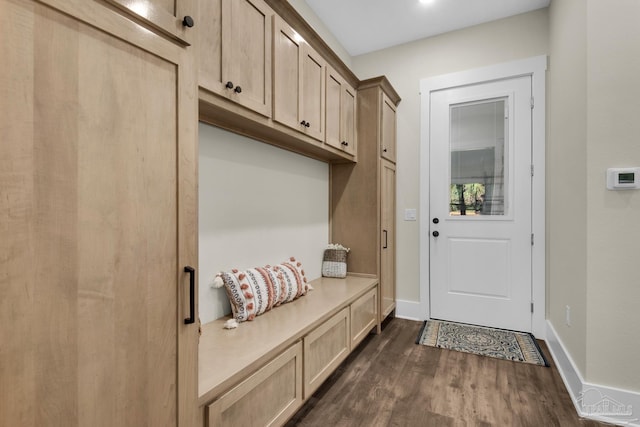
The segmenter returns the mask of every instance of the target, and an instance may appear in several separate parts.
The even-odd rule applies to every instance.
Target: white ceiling
[[[424,4],[417,0],[305,0],[351,56],[355,56],[412,41],[530,11],[548,6],[551,0],[430,0]]]

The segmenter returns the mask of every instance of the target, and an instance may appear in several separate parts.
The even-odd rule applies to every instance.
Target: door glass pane
[[[508,166],[505,162],[507,152],[508,122],[507,97],[476,102],[450,105],[450,156],[451,168],[449,184],[449,195],[450,216],[466,215],[506,215],[506,171]]]

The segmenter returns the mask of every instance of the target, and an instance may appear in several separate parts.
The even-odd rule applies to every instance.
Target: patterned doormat
[[[549,366],[536,341],[532,334],[472,325],[434,320],[427,320],[421,329],[415,344],[419,344],[508,360],[516,361],[544,366]]]

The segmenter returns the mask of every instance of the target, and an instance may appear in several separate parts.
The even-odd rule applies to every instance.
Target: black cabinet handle
[[[307,122],[304,120],[303,119],[300,123],[301,125],[306,126],[307,126]]]
[[[192,17],[190,16],[185,16],[182,22],[183,26],[190,28],[192,28],[194,25],[194,21]]]
[[[344,141],[341,143],[343,146],[348,146],[349,145],[348,142]]]
[[[437,218],[433,218],[432,222],[435,224],[438,224],[439,223],[439,219],[436,217]]]
[[[310,122],[306,122],[305,126],[308,128],[310,127]]]
[[[439,236],[439,232],[437,231],[433,231],[432,233],[433,237],[437,237]]]
[[[190,277],[190,296],[189,300],[190,304],[190,313],[189,318],[184,319],[184,324],[191,324],[195,323],[195,269],[190,266],[184,266],[184,273],[189,273]]]
[[[384,236],[384,242],[383,249],[387,249],[388,245],[388,234],[387,230],[383,230]]]
[[[384,148],[383,151],[384,152],[386,153],[387,152],[387,148]]]
[[[236,86],[234,90],[235,93],[239,93],[238,94],[242,92],[242,90],[240,86]]]
[[[225,87],[229,89],[233,89],[234,88],[234,84],[230,81],[228,81],[225,86]]]

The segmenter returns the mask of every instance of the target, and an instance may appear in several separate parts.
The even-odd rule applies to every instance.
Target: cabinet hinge
[[[530,100],[530,105],[531,109],[533,109],[535,104],[534,99],[534,97],[531,97]]]
[[[534,313],[534,304],[535,303],[531,302],[531,313]]]
[[[531,244],[533,247],[534,243],[534,233],[532,233],[531,236]]]

